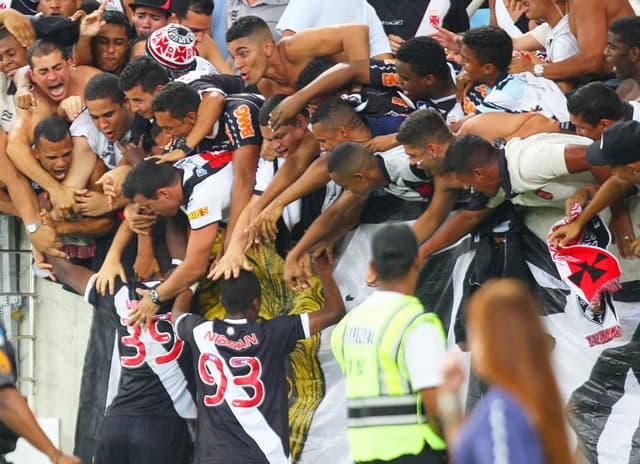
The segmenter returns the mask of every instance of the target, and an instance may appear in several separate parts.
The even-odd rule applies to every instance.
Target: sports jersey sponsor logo
[[[405,101],[402,98],[398,97],[392,97],[391,102],[392,104],[405,108],[409,108],[409,107]]]
[[[381,79],[383,86],[389,87],[398,86],[399,84],[399,77],[397,73],[392,73],[386,72],[381,74]]]
[[[233,115],[235,116],[239,132],[239,136],[243,139],[251,137],[255,135],[255,130],[253,126],[251,114],[249,107],[245,103],[237,108],[233,111]]]
[[[217,345],[221,346],[225,346],[230,348],[236,351],[240,351],[259,344],[259,341],[255,333],[249,334],[251,335],[246,335],[242,338],[238,340],[229,340],[225,335],[216,333],[212,331],[208,331],[205,335],[205,339],[212,342]]]
[[[195,210],[188,212],[187,215],[189,220],[194,220],[207,215],[209,213],[208,211],[208,207],[204,206],[206,207],[199,208]]]

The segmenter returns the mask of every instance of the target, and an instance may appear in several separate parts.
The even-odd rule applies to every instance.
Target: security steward
[[[376,291],[346,315],[333,331],[331,339],[332,350],[345,375],[348,411],[348,435],[351,458],[357,463],[447,463],[445,441],[440,437],[436,411],[436,390],[442,382],[441,365],[445,350],[445,335],[439,318],[434,313],[425,313],[422,304],[414,295],[419,268],[417,259],[418,247],[414,233],[407,225],[387,225],[373,235],[371,271],[378,275],[378,286]]]
[[[67,455],[53,445],[38,424],[25,399],[15,387],[16,375],[16,367],[15,356],[13,348],[7,339],[4,326],[0,325],[0,464],[9,463],[5,459],[4,455],[14,450],[18,436],[22,436],[37,449],[46,454],[53,464],[80,464],[81,460],[74,456]]]

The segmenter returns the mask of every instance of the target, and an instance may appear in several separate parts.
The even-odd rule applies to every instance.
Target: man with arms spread
[[[294,350],[297,340],[308,338],[337,321],[344,315],[344,305],[338,288],[331,274],[331,266],[323,256],[316,261],[317,272],[324,289],[325,305],[317,312],[283,316],[257,323],[261,302],[260,284],[253,273],[242,270],[237,278],[221,281],[221,299],[226,311],[225,319],[209,321],[197,315],[187,314],[176,320],[176,331],[179,337],[191,346],[196,373],[198,408],[198,434],[196,439],[195,464],[222,463],[240,464],[251,463],[290,463],[287,386],[285,368],[289,353]]]

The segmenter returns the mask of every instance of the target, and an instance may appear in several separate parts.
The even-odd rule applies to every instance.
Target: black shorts
[[[188,429],[187,423],[184,419],[177,417],[149,416],[108,416],[103,421],[96,437],[96,445],[93,464],[187,464],[192,462],[193,448],[193,441]]]

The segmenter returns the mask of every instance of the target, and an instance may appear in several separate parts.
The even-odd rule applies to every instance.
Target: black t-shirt
[[[284,316],[260,323],[243,320],[206,320],[198,315],[188,314],[177,320],[176,330],[179,338],[191,345],[197,384],[198,430],[194,463],[239,463],[288,463],[289,453],[288,400],[285,376],[286,360],[298,341],[308,336],[308,315]]]
[[[386,34],[394,34],[399,36],[406,40],[414,37],[423,18],[430,0],[366,0],[372,5],[381,21]],[[451,0],[451,5],[449,11],[443,19],[443,27],[455,32],[463,32],[469,28],[469,19],[466,13],[466,2],[462,0]]]
[[[262,145],[262,139],[258,119],[259,110],[264,100],[262,96],[247,92],[244,81],[238,76],[221,74],[215,75],[194,71],[183,76],[178,80],[187,84],[196,90],[201,95],[210,92],[217,92],[225,97],[225,105],[222,116],[215,124],[212,133],[204,138],[190,154],[196,154],[208,151],[212,152],[226,150],[234,150],[245,145]]]
[[[136,288],[148,288],[142,284],[129,282],[127,285],[118,280],[115,295],[102,296],[96,291],[93,278],[87,287],[86,300],[99,311],[105,311],[113,317],[117,329],[118,351],[121,369],[117,393],[106,412],[107,416],[123,415],[132,416],[179,416],[194,419],[196,410],[194,401],[195,393],[189,347],[175,337],[170,318],[171,301],[162,306],[153,322],[144,330],[140,327],[134,328],[128,325],[128,316],[141,297],[135,293]]]

